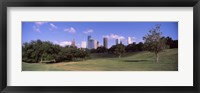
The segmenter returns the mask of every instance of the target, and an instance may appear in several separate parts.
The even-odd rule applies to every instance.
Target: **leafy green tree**
[[[178,40],[174,40],[170,37],[169,36],[167,37],[163,37],[161,38],[166,39],[166,43],[167,47],[171,49],[172,48],[178,48]]]
[[[136,51],[136,43],[134,41],[133,43],[126,46],[125,48],[126,52],[132,52]]]
[[[85,60],[87,56],[88,58],[89,54],[88,51],[80,49],[76,48],[78,47],[73,47],[67,46],[65,48],[64,46],[58,54],[57,56],[56,54],[56,60],[57,62],[66,61],[76,61],[78,58],[83,59]]]
[[[22,61],[25,62],[36,62],[33,57],[32,52],[33,54],[34,50],[30,44],[28,43],[24,43],[22,46]]]
[[[59,46],[53,44],[50,42],[46,41],[36,40],[37,41],[32,41],[29,43],[27,43],[27,42],[23,44],[22,49],[22,60],[26,62],[33,62],[37,63],[39,62],[43,62],[43,60],[54,60],[55,58],[55,54],[56,56],[59,52],[60,51],[60,47],[57,47]]]
[[[98,53],[103,53],[107,52],[107,49],[105,47],[101,46],[97,48],[96,51]]]
[[[170,48],[178,48],[178,40],[173,40],[173,43]]]
[[[78,58],[80,58],[84,60],[86,60],[86,56],[87,58],[89,56],[88,52],[83,50],[79,50],[77,53],[79,54],[77,54]]]
[[[55,60],[55,54],[56,56],[59,52],[60,51],[59,47],[48,41],[43,41],[42,44],[38,49],[39,50],[41,55],[40,62],[46,61],[50,61]]]
[[[22,58],[23,56],[22,60],[26,62],[35,62],[36,63],[37,61],[38,63],[41,56],[41,51],[39,49],[42,43],[42,41],[40,40],[36,40],[38,41],[32,41],[29,43],[24,43],[22,47]]]
[[[173,46],[173,41],[171,37],[167,37],[165,38],[166,37],[162,37],[166,39],[166,45],[170,46],[169,47],[170,49],[172,44]]]
[[[90,51],[89,49],[90,53],[97,53],[97,50],[95,49],[90,49]]]
[[[149,32],[150,33],[143,37],[143,38],[145,42],[144,44],[145,44],[146,51],[147,50],[151,52],[155,53],[156,57],[156,60],[154,61],[158,62],[159,60],[159,54],[158,56],[159,52],[160,52],[165,49],[166,44],[166,40],[161,38],[162,33],[160,31],[160,25],[155,25],[157,26],[149,31]]]
[[[73,55],[71,54],[71,50],[67,47],[64,48],[63,47],[56,57],[56,61],[58,62],[65,61],[71,61],[73,59]]]
[[[144,44],[141,42],[139,42],[136,46],[136,50],[139,51],[143,51],[144,49]]]
[[[125,46],[123,44],[119,44],[115,46],[117,47],[114,49],[114,54],[118,55],[119,58],[121,58],[122,54],[125,53]]]

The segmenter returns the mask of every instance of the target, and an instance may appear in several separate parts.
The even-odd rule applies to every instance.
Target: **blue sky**
[[[161,25],[160,32],[161,30],[163,36],[168,36],[175,40],[179,39],[178,38],[178,22],[22,22],[22,42],[30,42],[31,40],[35,40],[39,39],[43,41],[50,41],[61,46],[70,45],[72,40],[75,39],[76,44],[79,48],[81,46],[81,42],[87,40],[87,36],[91,34],[92,38],[100,42],[100,45],[104,44],[103,43],[103,37],[107,37],[109,38],[108,45],[110,47],[115,44],[115,39],[117,38],[121,38],[123,42],[123,44],[127,45],[127,38],[129,37],[133,37],[133,39],[136,43],[141,42],[143,42],[142,38],[149,32],[149,30],[155,27],[155,25],[159,24]]]

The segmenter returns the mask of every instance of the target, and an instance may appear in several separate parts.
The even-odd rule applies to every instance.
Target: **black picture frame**
[[[200,38],[199,39],[200,33],[199,34],[200,26],[200,0],[4,0],[0,1],[0,21],[0,34],[0,89],[1,93],[80,93],[84,92],[91,93],[101,93],[99,92],[108,93],[112,92],[119,93],[199,93],[200,77],[199,69],[200,67],[199,60],[198,56],[200,52],[199,44]],[[27,86],[7,86],[7,7],[24,7],[65,7],[69,6],[74,7],[89,7],[87,6],[96,7],[150,7],[193,7],[193,21],[194,25],[193,26],[194,30],[193,35],[193,45],[194,43],[193,51],[194,55],[193,60],[193,64],[194,69],[193,70],[194,76],[193,80],[194,86],[151,86],[131,86],[77,86],[76,87],[70,86],[66,87],[50,86],[39,86],[35,87]]]

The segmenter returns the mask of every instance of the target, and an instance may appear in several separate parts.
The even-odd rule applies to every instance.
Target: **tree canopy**
[[[143,38],[145,42],[144,45],[145,43],[145,49],[151,52],[154,52],[156,56],[156,61],[157,63],[159,58],[158,53],[160,52],[166,48],[166,40],[162,38],[160,37],[162,37],[162,33],[160,31],[160,25],[156,25],[156,27],[150,30],[148,34],[145,36]]]
[[[116,55],[120,58],[121,57],[124,52],[125,54],[125,46],[122,44],[116,44],[118,45],[114,45],[109,49],[109,53],[115,54]]]
[[[84,50],[79,49],[76,47],[69,46],[63,47],[60,46],[52,43],[48,41],[47,41],[35,40],[37,41],[32,41],[29,43],[27,43],[27,42],[22,45],[22,60],[25,62],[35,63],[47,61],[59,62],[64,61],[69,61],[79,59],[77,58],[84,59],[89,56],[88,52]]]

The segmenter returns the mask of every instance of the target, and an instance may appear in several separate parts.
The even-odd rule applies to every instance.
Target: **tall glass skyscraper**
[[[75,43],[75,39],[73,39],[71,45],[71,46],[75,47],[76,46]]]
[[[127,44],[132,44],[134,42],[132,40],[134,39],[132,37],[128,37]]]
[[[86,44],[87,46],[86,42],[87,41],[82,41],[81,48],[86,48]]]
[[[91,36],[88,36],[87,44],[87,48],[89,49],[93,49],[91,47],[92,42],[91,39],[92,39]]]
[[[92,37],[90,36],[88,36],[88,44],[87,48],[90,49],[96,49],[98,47],[97,44],[97,40],[92,39]]]
[[[108,38],[104,37],[103,40],[104,47],[108,49]]]
[[[119,39],[116,39],[116,45],[119,44]]]

